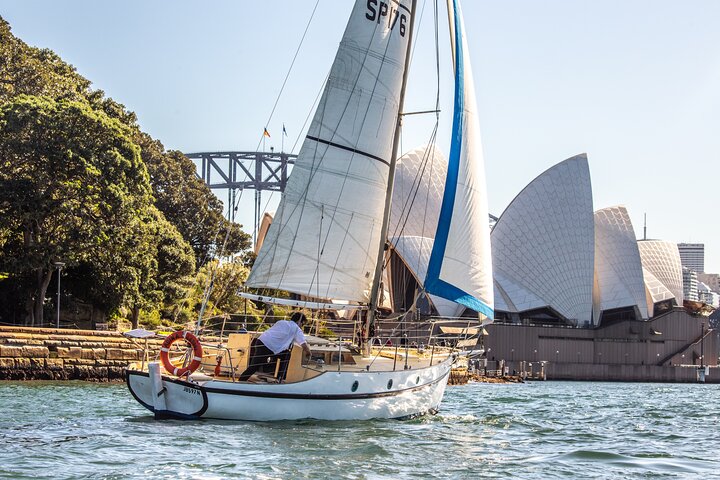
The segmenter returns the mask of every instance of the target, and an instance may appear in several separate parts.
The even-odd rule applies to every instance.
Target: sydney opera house
[[[592,191],[587,157],[583,154],[564,160],[538,176],[519,193],[494,223],[491,234],[495,296],[496,320],[509,323],[550,324],[590,327],[617,320],[647,320],[658,313],[683,304],[682,268],[676,243],[655,240],[637,240],[628,212],[622,205],[593,211]],[[390,271],[390,290],[396,311],[411,304],[425,274],[445,176],[444,164],[438,151],[419,149],[403,156],[398,165],[393,201],[393,220],[390,237],[394,248]],[[424,306],[428,313],[458,317],[465,312],[455,304],[430,296]],[[426,169],[425,175],[419,175],[419,169]]]
[[[717,363],[717,337],[709,331],[706,318],[684,308],[682,263],[676,243],[659,240],[638,240],[629,215],[624,206],[613,206],[594,210],[591,181],[587,155],[581,154],[558,163],[536,177],[511,202],[499,217],[490,217],[494,288],[495,323],[487,327],[489,335],[484,339],[488,360],[503,361],[513,365],[548,362],[554,378],[628,380],[690,381],[684,375],[665,368],[649,373],[646,366],[663,367]],[[389,305],[396,313],[414,309],[427,316],[478,318],[477,314],[456,303],[423,293],[422,285],[432,248],[448,163],[437,149],[424,147],[409,152],[399,159],[396,171],[389,231],[390,259],[384,284]],[[261,233],[273,219],[266,215]]]
[[[517,195],[498,218],[490,218],[494,282],[495,324],[488,326],[487,357],[518,369],[521,363],[547,363],[554,378],[628,380],[693,381],[693,371],[672,366],[717,364],[717,336],[707,328],[707,319],[683,307],[683,272],[677,245],[670,241],[638,239],[625,206],[613,206],[594,210],[588,158],[583,154],[567,159],[541,173]],[[437,150],[421,148],[404,155],[398,163],[392,207],[391,260],[387,280],[394,310],[401,311],[414,304],[426,314],[455,317],[476,315],[449,301],[421,294],[444,184],[446,162]]]

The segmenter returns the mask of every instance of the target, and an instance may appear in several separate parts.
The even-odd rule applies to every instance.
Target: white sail
[[[247,286],[277,288],[313,297],[358,301],[367,301],[377,257],[393,140],[398,114],[407,45],[410,36],[411,0],[382,2],[358,0],[355,4],[334,62],[323,95],[297,159],[279,207],[247,282]]]
[[[485,175],[480,140],[473,80],[461,12],[456,0],[448,0],[448,6],[453,44],[455,71],[455,96],[452,135],[447,177],[439,221],[424,287],[428,292],[466,306],[493,319],[493,287]]]

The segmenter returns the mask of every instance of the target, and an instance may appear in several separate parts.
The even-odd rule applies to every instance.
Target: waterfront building
[[[682,264],[682,266],[699,273],[704,272],[704,244],[700,243],[679,243],[677,244]]]
[[[587,155],[581,154],[555,165],[534,179],[515,197],[499,218],[491,233],[495,295],[496,318],[514,321],[549,324],[556,323],[590,326],[592,319],[595,250],[592,193]]]
[[[387,271],[389,292],[395,311],[406,311],[415,303],[421,313],[452,317],[460,316],[466,308],[456,303],[433,295],[415,297],[424,281],[437,227],[447,171],[447,158],[434,146],[421,146],[407,153],[397,160],[388,233],[391,245],[390,267]]]
[[[685,300],[694,301],[698,301],[698,282],[697,273],[693,270],[683,266],[683,296]]]
[[[697,286],[698,294],[698,300],[715,308],[720,307],[720,294],[717,293],[711,290],[709,286],[701,282],[699,282]]]
[[[682,266],[677,245],[673,242],[658,240],[639,240],[638,244],[648,292],[649,293],[648,306],[651,316],[656,314],[656,311],[663,310],[673,305],[683,306],[683,285]]]
[[[698,282],[701,282],[708,286],[713,292],[720,294],[720,275],[713,273],[698,273]]]
[[[629,214],[624,206],[616,206],[598,210],[595,214],[595,289],[593,293],[593,323],[598,326],[602,320],[632,319],[636,320],[649,318],[647,301],[641,260],[634,230]]]
[[[677,244],[658,240],[637,240],[627,209],[620,205],[593,211],[592,190],[587,156],[582,154],[563,161],[540,174],[517,195],[496,221],[491,233],[494,274],[496,321],[517,324],[595,327],[619,321],[646,321],[683,303],[683,298],[695,298],[692,280],[688,281],[690,291],[684,292],[683,272]],[[421,314],[449,317],[476,316],[473,312],[451,301],[421,293],[434,240],[448,163],[438,148],[424,146],[409,152],[398,160],[392,201],[389,234],[390,259],[385,284],[393,311],[404,312],[415,306]],[[263,218],[263,226],[273,219],[270,214]],[[689,279],[698,279],[688,272]]]

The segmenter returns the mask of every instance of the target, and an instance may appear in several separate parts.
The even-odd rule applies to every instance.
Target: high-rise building
[[[678,248],[680,255],[682,266],[699,273],[704,273],[704,244],[700,243],[678,243]]]
[[[696,272],[686,267],[683,267],[683,295],[685,300],[694,301],[698,301],[698,276]]]

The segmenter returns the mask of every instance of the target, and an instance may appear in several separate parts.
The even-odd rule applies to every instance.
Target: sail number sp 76
[[[405,13],[401,13],[399,9],[392,6],[392,3],[375,0],[367,0],[367,10],[365,17],[369,20],[380,24],[381,21],[385,22],[386,20],[388,29],[393,30],[399,22],[399,32],[402,38],[406,34],[407,17]]]

